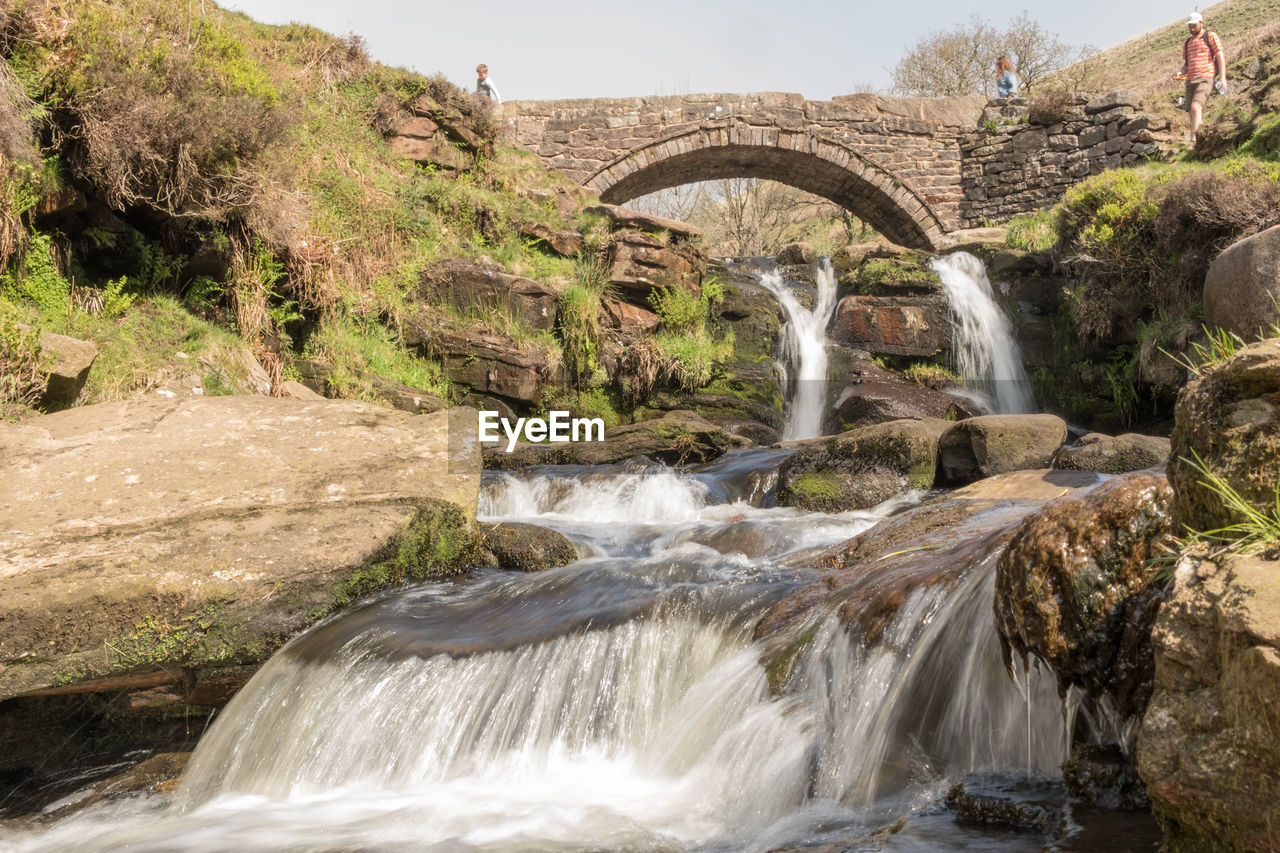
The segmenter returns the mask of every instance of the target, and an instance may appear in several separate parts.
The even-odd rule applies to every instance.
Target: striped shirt
[[[1202,79],[1214,79],[1217,75],[1215,56],[1222,56],[1222,46],[1217,34],[1211,31],[1202,31],[1201,34],[1188,38],[1184,45],[1184,75],[1189,80]]]

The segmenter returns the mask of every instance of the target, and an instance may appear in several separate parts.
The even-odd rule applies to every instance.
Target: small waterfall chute
[[[986,406],[996,413],[1010,414],[1035,412],[1034,400],[1009,321],[996,302],[984,265],[980,259],[966,252],[954,252],[931,262],[941,280],[952,318],[952,344],[953,360],[966,388],[981,395]]]
[[[801,440],[821,435],[827,395],[827,348],[826,331],[835,307],[837,282],[829,260],[824,258],[818,266],[815,277],[816,291],[812,308],[805,308],[775,269],[765,272],[761,278],[761,285],[775,294],[787,319],[783,326],[782,357],[786,365],[790,391],[786,424],[783,433],[783,440]]]

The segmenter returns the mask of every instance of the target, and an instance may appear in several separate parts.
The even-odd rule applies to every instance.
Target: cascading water
[[[775,269],[762,274],[760,284],[774,293],[783,309],[786,319],[783,329],[782,356],[787,368],[791,389],[788,414],[783,434],[783,440],[798,440],[820,436],[826,401],[827,377],[827,351],[826,330],[834,310],[837,285],[835,275],[829,261],[823,258],[817,270],[815,299],[811,309],[805,309]]]
[[[966,388],[976,391],[985,398],[988,407],[997,413],[1026,413],[1034,411],[1034,401],[1021,360],[1021,355],[1008,320],[995,302],[984,264],[977,257],[965,252],[955,252],[932,261],[932,266],[941,279],[952,317],[952,346],[953,358]]]
[[[908,593],[879,636],[867,641],[844,619],[816,611],[785,691],[772,690],[753,629],[761,614],[812,576],[791,565],[802,548],[840,543],[902,508],[902,500],[868,511],[827,516],[716,500],[737,490],[728,461],[698,473],[631,467],[489,477],[482,494],[481,514],[496,522],[519,518],[563,531],[590,557],[543,573],[480,572],[450,583],[420,585],[374,600],[295,639],[265,666],[222,713],[197,747],[176,805],[161,808],[145,800],[93,809],[38,833],[0,833],[0,850],[254,851],[662,849],[761,850],[867,837],[879,827],[937,802],[956,775],[985,767],[1052,772],[1063,759],[1066,729],[1054,681],[1033,671],[1026,690],[1003,671],[991,613],[994,558],[982,560],[950,585],[924,586]],[[946,819],[946,845],[961,850],[969,831]],[[938,849],[934,828],[913,843],[920,849]]]

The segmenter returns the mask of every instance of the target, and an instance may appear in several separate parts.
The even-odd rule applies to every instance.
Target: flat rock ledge
[[[417,415],[354,402],[237,397],[194,397],[109,403],[67,410],[18,425],[0,425],[0,598],[0,702],[13,696],[118,689],[164,676],[160,702],[200,704],[201,687],[221,669],[259,664],[290,637],[351,600],[409,579],[449,575],[467,567],[478,547],[472,528],[481,473],[473,410]]]

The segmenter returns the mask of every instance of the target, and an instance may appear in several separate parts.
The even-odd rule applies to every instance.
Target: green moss
[[[784,649],[772,657],[766,666],[766,673],[771,695],[775,697],[782,696],[796,660],[817,634],[818,628],[814,626],[805,631]]]
[[[792,492],[808,501],[835,501],[839,499],[843,491],[841,481],[837,475],[829,471],[803,472],[791,482],[789,487]]]
[[[893,295],[907,290],[930,289],[940,281],[936,273],[924,259],[913,253],[900,258],[872,258],[866,260],[846,278],[859,295]]]

